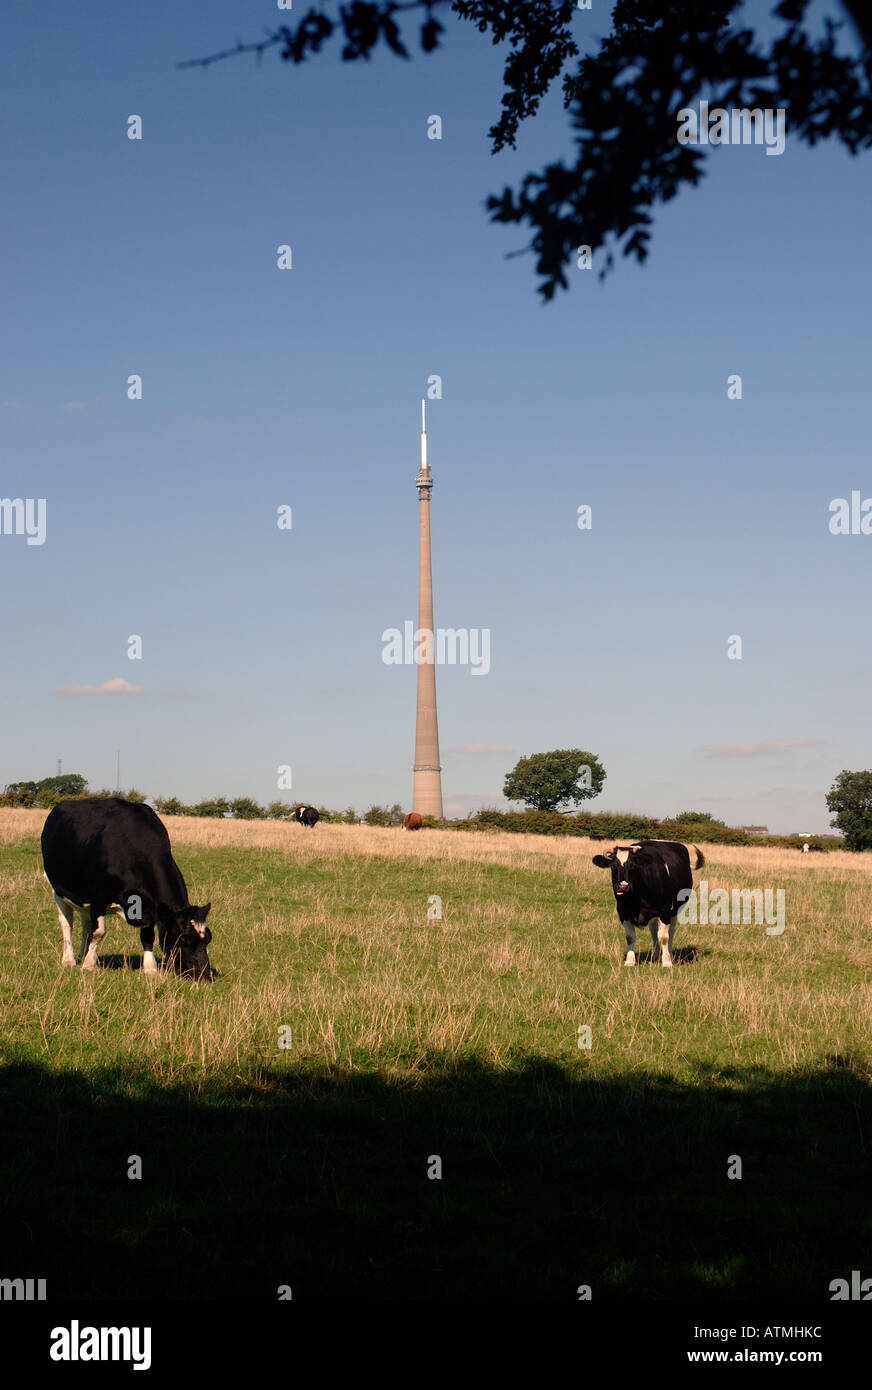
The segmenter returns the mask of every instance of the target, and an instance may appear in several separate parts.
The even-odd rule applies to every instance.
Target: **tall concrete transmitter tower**
[[[442,819],[443,813],[437,718],[435,666],[436,650],[433,609],[430,531],[430,501],[433,483],[427,456],[425,401],[422,401],[421,466],[415,481],[419,499],[419,567],[418,632],[427,631],[432,635],[429,646],[430,660],[418,664],[417,681],[416,731],[413,793],[413,811]]]

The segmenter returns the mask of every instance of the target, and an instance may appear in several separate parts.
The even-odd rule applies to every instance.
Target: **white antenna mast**
[[[422,422],[421,445],[421,463],[422,471],[428,471],[429,467],[427,460],[426,418],[425,412],[426,406],[426,402],[422,398]]]

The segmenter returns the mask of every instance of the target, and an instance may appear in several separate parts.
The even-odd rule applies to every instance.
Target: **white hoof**
[[[661,961],[663,968],[672,969],[673,967],[673,962],[671,958],[666,958]]]
[[[96,957],[86,956],[82,963],[82,970],[95,971],[97,968],[97,961]]]
[[[76,964],[75,957],[72,953],[64,953],[62,960],[62,967],[75,967]]]
[[[636,958],[634,952],[629,952],[624,962],[624,967],[632,967],[636,966]]]

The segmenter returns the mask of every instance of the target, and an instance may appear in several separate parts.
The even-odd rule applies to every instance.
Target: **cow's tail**
[[[696,857],[696,861],[693,867],[699,869],[705,865],[705,858],[701,851],[694,845],[693,847]]]

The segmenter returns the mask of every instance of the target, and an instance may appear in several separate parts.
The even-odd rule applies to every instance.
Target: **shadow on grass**
[[[98,969],[121,970],[126,969],[137,970],[142,969],[142,955],[107,954],[98,956]],[[82,968],[77,964],[77,968]]]
[[[703,950],[694,946],[687,946],[683,947],[673,947],[672,955],[675,966],[692,965],[697,959],[712,954],[707,950]],[[660,961],[654,961],[653,948],[646,951],[636,951],[637,965],[654,964],[660,966]]]
[[[142,955],[107,954],[98,956],[98,969],[104,969],[116,971],[125,970],[142,971]],[[175,978],[172,972],[165,969],[163,957],[158,956],[157,960],[158,968],[158,978]],[[220,978],[222,973],[213,967],[212,972],[216,980]],[[192,985],[200,985],[201,982],[190,980],[185,982]],[[76,969],[81,971],[81,966],[77,964]]]
[[[578,1284],[590,1284],[596,1299],[829,1297],[828,1282],[861,1266],[870,1248],[869,1158],[872,1147],[870,1088],[846,1058],[830,1068],[787,1080],[764,1071],[700,1072],[698,1085],[680,1084],[665,1074],[623,1081],[590,1079],[582,1061],[568,1068],[534,1059],[513,1072],[495,1072],[475,1059],[455,1066],[437,1057],[419,1061],[413,1081],[355,1072],[265,1071],[258,1081],[171,1088],[150,1076],[108,1071],[89,1077],[12,1064],[0,1072],[2,1276],[47,1277],[49,1297],[274,1298],[285,1283],[297,1298],[575,1298]],[[131,1155],[142,1157],[142,1180],[127,1178]],[[726,1176],[731,1155],[742,1158],[742,1180]],[[435,1155],[442,1159],[442,1179],[427,1178]]]

